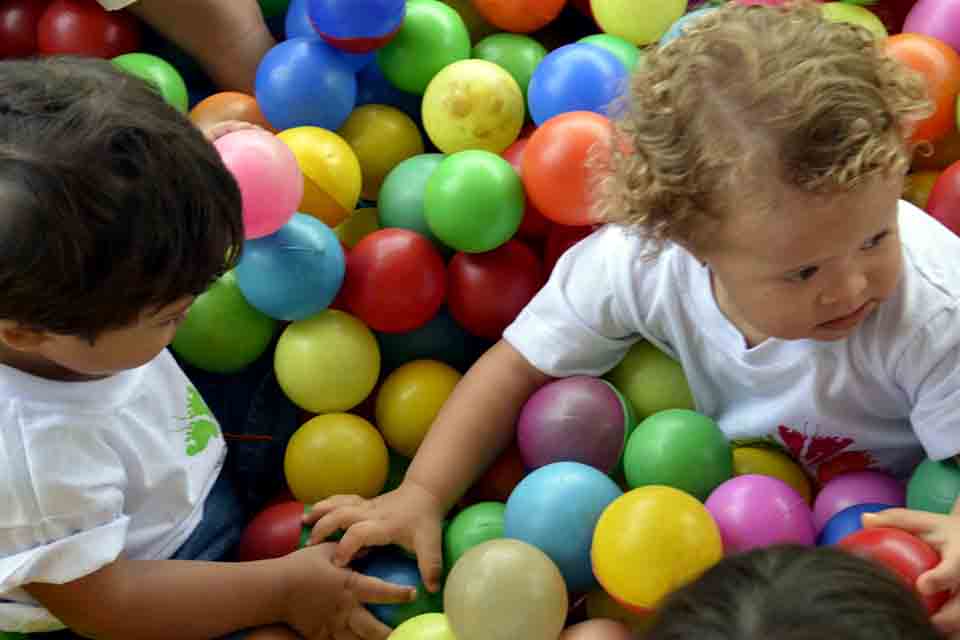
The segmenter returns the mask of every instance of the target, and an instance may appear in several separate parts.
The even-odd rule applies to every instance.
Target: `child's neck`
[[[75,372],[41,356],[12,349],[0,341],[0,363],[37,377],[50,380],[66,382],[72,382],[91,381],[103,378],[107,376],[93,376]]]

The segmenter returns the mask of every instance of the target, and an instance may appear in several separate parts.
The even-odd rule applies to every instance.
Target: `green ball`
[[[510,33],[498,33],[487,37],[476,44],[473,50],[473,57],[497,64],[504,69],[517,81],[526,102],[528,85],[535,69],[548,53],[545,47],[533,38],[525,35]]]
[[[935,461],[927,459],[915,469],[907,485],[906,500],[906,507],[911,509],[945,514],[949,514],[960,493],[960,469],[954,460]]]
[[[634,345],[620,363],[606,375],[607,379],[626,396],[636,413],[637,417],[641,419],[663,410],[675,408],[694,409],[695,405],[690,389],[681,365],[647,341],[640,341]]]
[[[290,0],[259,0],[259,4],[264,18],[272,18],[286,13]]]
[[[614,54],[624,65],[628,72],[633,70],[640,58],[640,50],[637,46],[626,40],[617,36],[603,33],[590,35],[580,39],[579,42],[593,45],[601,47]]]
[[[120,55],[112,59],[113,64],[131,74],[141,78],[155,87],[166,102],[182,113],[186,113],[188,109],[189,99],[187,87],[181,75],[174,66],[160,57],[146,53],[137,52]]]
[[[657,413],[640,423],[629,439],[624,457],[624,466],[626,478],[631,489],[651,485],[664,485],[685,491],[702,501],[720,484],[733,476],[733,458],[730,444],[723,433],[712,419],[696,412],[683,409],[672,409]]]
[[[506,504],[499,502],[480,502],[465,509],[455,516],[445,532],[443,543],[444,561],[444,566],[447,571],[451,570],[462,555],[475,546],[490,540],[504,537],[504,524]]]
[[[386,493],[395,489],[401,485],[411,461],[410,459],[400,455],[389,449],[389,463],[387,480],[381,493]]]
[[[16,632],[6,632],[0,631],[0,640],[19,640],[26,639],[28,636],[24,634]]]
[[[397,88],[407,92],[422,95],[430,81],[439,71],[451,63],[469,58],[471,54],[470,37],[464,21],[456,10],[438,0],[407,0],[405,17],[395,37],[377,52],[377,62],[385,77]]]
[[[220,278],[205,292],[196,299],[178,330],[171,346],[176,353],[188,363],[203,370],[219,373],[231,373],[240,371],[261,356],[269,346],[277,328],[277,321],[267,316],[249,304],[240,290],[232,270]]]
[[[426,221],[424,210],[424,196],[428,179],[444,159],[445,155],[438,153],[428,153],[413,156],[402,161],[389,172],[382,183],[377,203],[379,220],[382,228],[392,227],[412,230],[431,239],[436,245],[443,245],[434,235]]]
[[[489,251],[503,244],[515,234],[521,222],[525,204],[523,185],[517,173],[509,163],[499,155],[484,150],[466,150],[449,155],[440,164],[427,181],[424,200],[426,221],[436,237],[446,245],[458,251],[476,253]]]
[[[600,380],[612,390],[619,401],[625,418],[624,433],[624,443],[623,448],[616,464],[610,472],[610,476],[616,478],[624,475],[623,465],[623,461],[626,448],[630,436],[638,425],[638,421],[632,405],[622,393],[612,384],[606,380]]]

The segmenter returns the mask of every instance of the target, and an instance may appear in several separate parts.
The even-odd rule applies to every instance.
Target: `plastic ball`
[[[382,104],[397,107],[418,123],[422,121],[421,112],[422,95],[403,91],[393,86],[383,73],[378,63],[374,61],[363,68],[357,74],[358,90],[357,99],[357,106],[368,104]]]
[[[127,11],[106,11],[96,3],[85,0],[53,0],[46,7],[37,25],[37,52],[44,55],[71,55],[88,56],[108,59],[138,50],[142,41],[139,20]]]
[[[305,512],[305,504],[293,501],[287,501],[265,507],[247,525],[238,544],[236,554],[239,561],[263,560],[282,557],[300,548],[309,537],[310,529],[304,525],[302,519]]]
[[[400,604],[368,604],[367,607],[382,623],[394,628],[412,618],[429,613],[438,613],[442,611],[442,600],[440,595],[428,592],[421,581],[416,561],[397,548],[381,548],[374,550],[364,557],[354,563],[353,568],[360,573],[377,578],[390,583],[413,587],[417,588],[417,597],[414,601]]]
[[[916,0],[906,17],[903,26],[903,31],[922,34],[933,37],[948,45],[955,50],[960,50],[960,4],[957,0]]]
[[[507,71],[517,83],[523,95],[523,104],[526,104],[527,88],[534,71],[547,54],[547,50],[536,40],[531,37],[512,33],[497,33],[486,37],[475,45],[473,49],[473,57],[493,63]]]
[[[280,139],[266,131],[254,129],[234,131],[213,142],[224,164],[233,175],[239,187],[242,199],[244,231],[247,239],[257,238],[274,233],[291,219],[303,194],[303,176],[293,153]]]
[[[946,514],[950,514],[960,492],[960,469],[954,460],[935,461],[927,459],[914,470],[907,484],[906,497],[906,506],[910,509]]]
[[[595,220],[591,207],[590,183],[591,177],[586,165],[592,147],[608,144],[612,131],[610,121],[602,115],[587,111],[564,113],[554,117],[545,122],[534,131],[524,151],[522,174],[526,193],[536,207],[544,216],[557,223],[576,226],[592,224]]]
[[[369,422],[358,416],[346,413],[328,413],[309,420],[292,435],[287,445],[284,460],[284,471],[288,486],[298,501],[309,505],[331,496],[343,494],[372,498],[380,493],[386,481],[389,463],[387,448],[380,434]]]
[[[608,34],[602,33],[600,34],[594,34],[581,38],[578,42],[601,47],[614,54],[621,62],[628,72],[632,72],[635,68],[641,58],[641,51],[637,46],[622,38]]]
[[[791,487],[779,479],[764,475],[748,474],[729,479],[712,491],[705,504],[718,526],[726,553],[737,553],[777,544],[787,544],[814,545],[815,537],[811,508],[804,498]]]
[[[905,505],[905,488],[901,482],[886,474],[874,471],[861,471],[841,474],[829,482],[821,489],[814,502],[814,523],[818,533],[833,515],[852,505],[868,503],[881,503],[901,507]]]
[[[446,296],[446,267],[439,253],[428,239],[414,232],[403,229],[381,229],[366,236],[349,253],[342,295],[347,308],[374,330],[386,332],[407,332],[424,325],[437,313]]]
[[[697,20],[713,11],[715,7],[703,7],[690,12],[684,15],[674,22],[663,36],[659,40],[659,45],[662,46],[670,42],[685,33],[692,25]]]
[[[597,378],[585,376],[574,376],[551,382],[537,390],[524,404],[517,422],[517,440],[526,468],[535,469],[551,463],[567,460],[589,465],[606,473],[611,472],[622,454],[628,433],[627,414],[619,393],[607,382]]]
[[[724,434],[712,419],[696,412],[684,409],[669,409],[657,413],[643,420],[630,436],[624,454],[624,468],[629,485],[634,488],[647,485],[665,485],[685,491],[703,501],[719,485],[732,477],[733,472],[731,447]]]
[[[519,483],[525,476],[527,471],[523,463],[521,455],[516,445],[511,445],[491,464],[470,490],[468,494],[469,498],[478,501],[494,501],[505,502]]]
[[[413,457],[442,407],[461,378],[461,374],[447,364],[430,360],[418,360],[401,366],[386,377],[377,393],[376,406],[376,422],[390,448],[407,457]]]
[[[37,43],[38,37],[37,30],[39,22],[47,7],[47,2],[39,2],[35,0],[6,0],[0,6],[0,58],[20,58],[34,55],[37,51]]]
[[[530,248],[523,243],[515,240],[510,240],[494,250],[482,253],[459,253],[450,261],[448,269],[448,307],[455,320],[473,335],[493,341],[498,340],[504,330],[533,297],[542,285],[544,278],[539,260]]]
[[[355,109],[339,131],[340,136],[348,143],[355,153],[360,164],[362,179],[361,197],[370,200],[376,200],[386,175],[401,162],[409,158],[423,153],[424,149],[423,141],[419,129],[412,119],[397,108],[384,105],[364,105]]]
[[[564,625],[568,607],[568,595],[563,579],[556,565],[540,550],[519,540],[497,539],[475,546],[464,554],[450,572],[444,591],[444,609],[457,640],[504,640],[522,638],[526,640],[556,640]]]
[[[428,613],[409,619],[397,627],[389,636],[387,640],[457,640],[450,626],[446,615],[439,613]]]
[[[308,5],[309,17],[318,34],[334,46],[352,52],[365,52],[372,51],[383,46],[395,35],[404,20],[406,0],[367,0],[360,11],[352,0],[309,0]]]
[[[357,89],[356,76],[344,60],[331,46],[317,38],[296,38],[276,44],[261,60],[255,77],[255,96],[267,119],[278,131],[303,126],[314,126],[335,130],[343,124],[355,106]]]
[[[684,14],[687,7],[687,0],[591,0],[591,8],[596,22],[604,32],[621,37],[637,45],[644,45],[654,43]]]
[[[380,368],[379,348],[373,335],[361,321],[349,314],[334,310],[326,310],[315,316],[292,323],[282,333],[275,350],[275,368],[278,382],[289,399],[300,407],[315,414],[348,410],[358,405],[370,395],[378,379]]]
[[[951,165],[937,177],[929,194],[925,210],[942,224],[955,234],[960,235],[960,160]]]
[[[443,69],[431,80],[424,93],[422,113],[423,123],[429,137],[436,147],[447,154],[470,149],[479,149],[499,153],[516,140],[524,121],[525,113],[523,93],[517,82],[504,68],[485,60],[471,59],[454,62]]]
[[[218,279],[203,293],[197,297],[177,331],[171,347],[178,356],[191,365],[206,371],[224,374],[238,372],[259,358],[270,345],[277,328],[277,322],[252,306],[243,295],[238,285],[234,272],[230,271]]]
[[[529,33],[540,29],[550,23],[559,15],[565,4],[565,0],[473,0],[473,4],[482,17],[491,24],[505,31],[520,33]]]
[[[444,533],[443,545],[444,557],[444,566],[449,569],[471,548],[488,541],[504,537],[504,526],[506,506],[503,502],[486,501],[471,505],[457,514],[451,521]]]
[[[891,505],[875,503],[853,505],[842,510],[832,516],[821,530],[816,543],[822,546],[836,544],[850,534],[863,529],[862,518],[863,514],[879,512],[891,508]]]
[[[442,309],[424,325],[408,332],[398,333],[376,333],[383,359],[383,367],[385,371],[391,371],[414,360],[425,359],[435,360],[446,363],[460,371],[466,371],[486,349],[489,345],[486,341],[468,334],[460,324],[456,322],[446,308]]]
[[[733,449],[733,471],[735,475],[759,474],[773,477],[785,482],[801,495],[808,504],[813,502],[813,494],[810,481],[801,467],[795,462],[783,451],[766,446],[739,446]]]
[[[491,34],[499,32],[501,30],[486,21],[476,8],[472,0],[443,0],[444,3],[452,7],[460,16],[467,27],[471,42],[475,44]]]
[[[189,100],[186,84],[177,69],[167,61],[159,57],[148,53],[135,52],[121,55],[112,59],[113,64],[125,71],[146,81],[157,89],[166,102],[182,113],[187,113]]]
[[[844,22],[860,26],[869,30],[879,41],[888,36],[887,30],[883,22],[872,12],[868,8],[844,2],[826,2],[820,8],[825,18],[833,22]]]
[[[665,486],[649,486],[630,491],[613,502],[602,515],[595,529],[592,552],[594,572],[603,588],[620,603],[635,611],[652,609],[668,594],[691,581],[722,558],[723,552],[721,536],[716,524],[703,504],[685,492]]]
[[[255,99],[251,96],[240,92],[227,91],[213,94],[199,102],[190,110],[189,115],[192,122],[201,130],[207,129],[218,123],[228,121],[241,121],[254,124],[268,130],[272,128],[267,121]]]
[[[384,74],[394,86],[404,91],[422,95],[433,77],[442,69],[451,63],[469,58],[471,54],[470,39],[466,26],[458,13],[451,7],[438,0],[419,0],[408,3],[405,19],[395,37],[384,47],[377,52],[377,62]]]
[[[345,271],[345,257],[338,238],[329,227],[311,216],[296,213],[288,223],[271,235],[247,241],[236,269],[237,280],[244,295],[254,306],[273,318],[290,321],[305,319],[327,308],[336,296],[343,282]]]
[[[557,462],[534,470],[519,483],[510,496],[506,504],[504,531],[506,537],[522,540],[540,549],[555,562],[571,592],[583,592],[597,585],[592,570],[590,554],[594,531],[597,523],[607,506],[623,494],[619,486],[603,472],[593,467],[575,462]]]
[[[693,409],[695,405],[684,373],[680,364],[647,341],[640,341],[631,347],[627,354],[615,368],[605,376],[627,397],[640,419],[667,409]]]
[[[314,28],[309,16],[309,4],[310,0],[290,0],[285,16],[284,23],[284,35],[285,39],[290,39],[306,37],[316,37],[319,35]]]
[[[303,175],[303,195],[296,210],[314,216],[333,228],[347,218],[357,205],[361,193],[362,177],[360,163],[354,151],[345,140],[335,133],[319,127],[306,126],[291,128],[276,135],[292,150]]]
[[[407,229],[417,232],[439,245],[443,244],[434,235],[426,221],[424,202],[427,181],[446,156],[441,153],[430,153],[415,156],[400,162],[387,174],[379,193],[378,205],[381,224],[384,228],[391,227]]]
[[[488,151],[468,150],[450,155],[442,161],[427,180],[424,200],[426,221],[436,237],[446,245],[459,251],[474,253],[490,251],[503,244],[515,234],[522,219],[524,208],[524,193],[522,181],[510,164],[501,157]]]
[[[938,180],[942,172],[936,171],[916,171],[907,175],[905,179],[902,198],[922,209],[927,209],[929,202],[930,195],[937,180]]]
[[[551,225],[548,230],[544,250],[544,271],[548,279],[558,261],[564,253],[579,242],[593,233],[597,227],[593,225],[578,226],[558,225]]]
[[[380,228],[379,213],[377,208],[371,207],[365,207],[357,209],[347,218],[334,228],[334,232],[343,244],[349,249],[353,247],[366,236]]]
[[[552,226],[551,222],[540,213],[530,199],[526,197],[524,212],[520,226],[517,231],[517,237],[526,240],[540,240],[547,236]],[[520,137],[500,154],[507,160],[522,179],[522,167],[523,155],[530,138]]]
[[[651,611],[634,611],[620,604],[601,588],[597,588],[588,593],[585,599],[585,607],[587,616],[592,619],[601,619],[617,621],[623,624],[641,636],[655,618]]]
[[[531,117],[539,126],[553,117],[564,113],[587,111],[607,115],[610,104],[622,93],[626,85],[628,76],[627,69],[616,55],[606,49],[582,43],[575,43],[560,47],[549,53],[536,68],[530,80],[528,90],[528,100]]]

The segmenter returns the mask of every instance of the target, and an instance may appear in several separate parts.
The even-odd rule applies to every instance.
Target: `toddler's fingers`
[[[427,527],[418,532],[414,541],[414,552],[416,556],[419,570],[425,586],[430,592],[435,593],[440,590],[443,573],[442,540],[442,535],[439,527]]]
[[[350,570],[350,575],[347,582],[347,589],[360,601],[365,603],[382,604],[408,603],[416,599],[417,591],[414,587],[387,582],[381,579],[366,575]]]
[[[396,541],[379,523],[372,521],[363,521],[346,528],[346,532],[338,543],[334,557],[334,565],[344,567],[365,547],[384,546]]]
[[[345,507],[355,507],[363,504],[365,498],[355,495],[337,495],[318,502],[311,506],[309,510],[304,516],[303,520],[305,524],[312,524],[324,516],[329,513]]]
[[[960,634],[960,599],[954,596],[944,604],[942,608],[935,614],[931,618],[931,622],[941,631],[946,634]]]
[[[387,626],[377,619],[367,610],[363,608],[356,608],[351,613],[349,620],[349,625],[350,631],[354,633],[357,638],[364,640],[386,640],[389,636],[392,630]]]
[[[929,531],[937,525],[940,519],[945,518],[942,514],[899,508],[894,508],[874,513],[866,513],[862,515],[862,523],[865,528],[890,527],[899,529],[916,534],[923,534]]]

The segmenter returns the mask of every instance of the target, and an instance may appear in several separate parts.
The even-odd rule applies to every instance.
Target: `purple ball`
[[[905,506],[906,494],[905,486],[901,482],[886,474],[874,471],[859,471],[840,475],[830,481],[821,489],[814,502],[814,522],[818,534],[833,515],[853,505],[869,503],[880,503],[898,507]]]
[[[614,468],[624,448],[627,426],[623,404],[613,387],[601,379],[585,376],[575,376],[554,381],[542,387],[527,400],[519,416],[517,427],[517,441],[525,466],[532,470],[555,462],[570,461],[589,465],[607,473]]]
[[[716,488],[705,502],[706,507],[717,523],[726,553],[735,553],[782,543],[813,545],[815,540],[813,518],[809,505],[797,491],[784,482],[771,476],[755,474],[746,474],[727,480]]]
[[[950,46],[955,50],[960,50],[960,0],[918,0],[907,15],[902,32],[919,33],[937,38]]]

